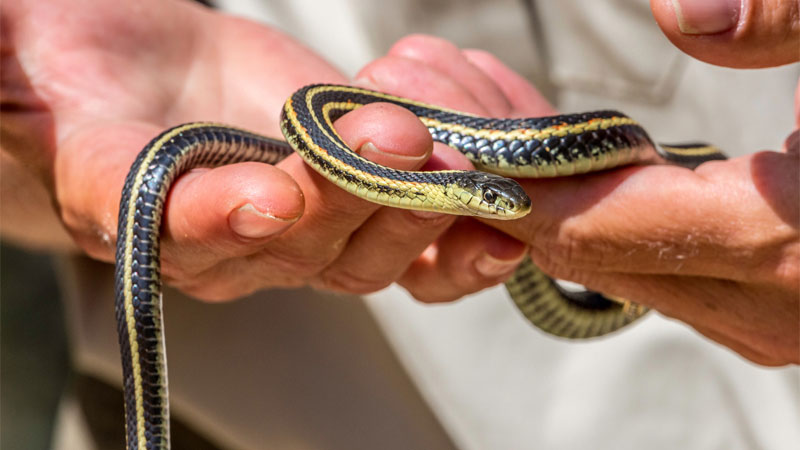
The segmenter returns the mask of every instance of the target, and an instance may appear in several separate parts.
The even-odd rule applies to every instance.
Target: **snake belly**
[[[167,370],[162,311],[159,235],[165,200],[172,182],[181,174],[195,167],[213,167],[247,161],[275,164],[296,151],[311,167],[345,190],[373,202],[396,207],[504,219],[523,217],[531,208],[530,200],[517,182],[501,176],[548,177],[584,173],[658,158],[662,161],[691,167],[707,160],[725,158],[715,149],[702,144],[656,146],[639,125],[625,115],[611,111],[522,119],[483,118],[369,90],[337,85],[310,85],[299,90],[288,99],[281,113],[281,127],[288,143],[239,129],[215,123],[190,123],[170,128],[152,140],[137,157],[124,183],[120,205],[116,253],[115,306],[123,370],[127,449],[166,449],[170,447]],[[428,128],[433,138],[463,152],[481,171],[412,172],[390,169],[368,161],[349,149],[333,127],[333,121],[348,111],[373,102],[390,102],[412,111]],[[564,291],[527,259],[505,285],[523,315],[541,330],[563,337],[584,338],[607,334],[633,321],[645,312],[645,308],[595,293]]]

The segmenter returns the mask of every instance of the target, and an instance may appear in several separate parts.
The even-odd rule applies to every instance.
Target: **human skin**
[[[246,20],[234,18],[185,1],[129,2],[70,0],[48,1],[2,2],[2,80],[0,86],[2,149],[3,238],[40,248],[81,251],[101,261],[113,261],[118,204],[124,177],[137,153],[154,136],[169,126],[197,120],[227,123],[279,137],[278,115],[284,101],[297,87],[314,82],[344,83],[348,80],[320,58],[284,34]],[[473,235],[486,244],[466,256],[471,269],[446,284],[465,294],[497,283],[510,274],[524,253],[525,245],[489,227],[453,225],[455,217],[380,207],[347,194],[306,166],[296,154],[276,166],[247,162],[214,169],[195,169],[178,179],[168,196],[163,227],[162,266],[166,282],[198,298],[213,301],[232,300],[259,289],[310,285],[327,290],[355,293],[373,292],[395,281],[431,242],[448,229],[451,236]],[[345,116],[335,124],[344,138],[371,160],[397,168],[470,167],[458,152],[440,152],[431,159],[431,141],[418,119],[400,115],[384,105],[374,105]],[[412,276],[403,282],[414,290]]]
[[[381,208],[345,194],[314,173],[295,156],[276,166],[245,164],[193,171],[179,179],[169,196],[164,227],[163,266],[167,281],[188,293],[207,300],[228,300],[262,288],[308,284],[331,290],[359,293],[376,290],[396,280],[421,301],[450,301],[499,282],[511,272],[529,244],[534,261],[549,274],[642,303],[694,326],[702,333],[758,363],[776,365],[800,362],[798,295],[800,251],[798,241],[798,152],[782,151],[705,164],[694,172],[675,167],[634,167],[568,179],[526,181],[522,183],[537,205],[529,217],[513,223],[490,222]],[[179,2],[159,3],[158,16],[149,16],[146,4],[64,1],[2,3],[3,33],[2,127],[3,149],[3,234],[34,245],[65,248],[74,245],[101,261],[112,259],[118,196],[127,167],[144,144],[165,127],[190,120],[217,120],[277,136],[277,111],[293,89],[311,82],[346,82],[344,78],[318,57],[276,31]],[[410,37],[361,72],[359,81],[383,90],[470,112],[496,116],[533,116],[555,112],[530,85],[485,52],[462,50],[434,38]],[[337,129],[355,148],[372,141],[362,152],[374,160],[400,168],[420,168],[431,153],[430,135],[408,111],[385,105],[360,109],[337,122]],[[427,167],[469,168],[468,161],[438,144]],[[689,193],[694,199],[690,206],[674,201]],[[92,15],[71,15],[81,7],[92,9]],[[13,196],[6,197],[8,179],[15,181]],[[63,226],[70,234],[51,238]],[[46,214],[52,202],[58,213]],[[250,214],[248,204],[263,214]]]
[[[799,131],[793,131],[780,151],[758,151],[743,157],[706,163],[693,170],[672,166],[635,166],[575,177],[521,181],[534,203],[531,215],[514,222],[486,222],[528,244],[533,261],[549,275],[579,283],[591,289],[635,301],[691,325],[701,333],[761,365],[780,365],[800,363],[800,172]],[[501,117],[535,116],[556,113],[528,83],[487,52],[459,49],[446,41],[426,36],[412,36],[397,43],[384,58],[372,62],[360,74],[361,83],[378,89],[482,115]],[[773,65],[797,60],[798,56],[782,54],[788,46],[769,46],[767,40],[776,33],[748,33],[762,40],[760,57],[730,60],[728,66]],[[654,14],[678,47],[692,50],[706,47],[680,42],[698,38],[669,28],[672,10],[660,11],[654,1]],[[708,45],[738,46],[746,51],[754,45],[745,39],[716,36],[724,42],[709,38]],[[452,297],[439,290],[414,293],[417,298],[430,301],[448,301]],[[413,267],[424,274],[428,269],[419,259]],[[746,18],[765,23],[761,15],[753,13]],[[800,111],[800,93],[798,89],[796,111]],[[787,34],[799,46],[797,35]],[[714,57],[716,63],[726,62],[723,57]],[[728,51],[728,58],[735,58],[737,53]]]

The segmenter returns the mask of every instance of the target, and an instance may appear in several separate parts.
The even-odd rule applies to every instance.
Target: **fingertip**
[[[429,57],[434,57],[444,52],[452,52],[457,53],[459,50],[456,45],[445,39],[429,35],[421,34],[417,33],[406,36],[394,43],[388,52],[389,55],[394,55],[414,59],[425,60]]]
[[[357,75],[356,84],[375,90],[423,101],[430,104],[443,106],[460,111],[478,114],[485,114],[485,110],[474,96],[452,77],[421,60],[409,58],[401,55],[389,55],[374,60],[365,66]]]
[[[515,115],[526,115],[535,116],[556,114],[556,111],[543,95],[526,79],[507,66],[490,52],[477,49],[466,49],[461,52],[466,59],[484,73],[499,87],[512,106]]]
[[[742,4],[741,0],[671,0],[675,22],[682,33],[688,35],[705,35],[721,33],[730,30],[736,26],[739,20]]]
[[[398,169],[411,170],[419,168],[432,155],[433,143],[429,132],[422,122],[412,113],[404,108],[386,103],[373,103],[357,109],[341,117],[335,124],[337,131],[352,149],[357,149],[361,155],[374,162]]]
[[[398,41],[389,52],[390,55],[401,57],[420,62],[426,66],[450,78],[463,88],[485,111],[489,115],[499,117],[507,116],[511,108],[511,103],[504,94],[502,88],[495,83],[486,73],[471,63],[464,53],[453,43],[441,38],[424,35],[412,35]]]
[[[781,0],[651,0],[651,8],[658,25],[673,44],[686,53],[702,61],[717,65],[736,68],[759,68],[783,65],[800,60],[800,23],[798,19],[798,2]]]
[[[299,219],[304,209],[304,197],[302,191],[288,174],[270,165],[250,162],[193,171],[180,178],[171,191],[168,202],[169,206],[165,220],[165,228],[172,239],[181,242],[213,243],[215,248],[224,247],[223,240],[229,242],[234,252],[247,241],[254,239],[259,240],[277,235]]]
[[[496,79],[497,74],[506,67],[500,60],[491,53],[485,50],[471,48],[467,48],[460,51],[469,62],[482,70],[499,84],[501,84],[502,79]]]
[[[506,280],[524,258],[527,253],[527,245],[472,219],[462,219],[457,221],[437,241],[430,245],[408,269],[399,281],[417,300],[427,303],[435,303],[453,301],[467,295],[498,284]]]
[[[88,254],[94,258],[113,262],[121,191],[128,171],[137,154],[159,129],[144,123],[112,123],[100,122],[78,130],[60,143],[54,162],[54,193],[61,219],[74,241]]]

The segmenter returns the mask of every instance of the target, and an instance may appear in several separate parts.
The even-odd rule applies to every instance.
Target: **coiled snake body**
[[[331,85],[314,85],[301,88],[285,103],[280,124],[288,143],[220,124],[192,123],[171,128],[152,140],[137,157],[124,184],[120,206],[115,278],[116,311],[124,377],[127,448],[169,449],[169,417],[166,361],[161,302],[159,232],[165,198],[174,178],[194,167],[212,167],[244,161],[259,161],[273,165],[296,150],[308,164],[337,185],[358,196],[377,203],[397,207],[512,220],[528,213],[532,203],[517,182],[500,176],[547,177],[585,173],[633,163],[656,160],[691,167],[708,160],[725,158],[717,149],[701,144],[656,146],[644,130],[631,119],[615,110],[525,119],[483,118],[365,89]],[[463,152],[480,171],[409,172],[390,169],[370,162],[350,150],[333,128],[333,121],[348,111],[373,102],[389,102],[409,109],[427,126],[433,138]],[[543,331],[567,338],[585,338],[607,334],[639,318],[646,308],[591,292],[567,293],[526,259],[507,284],[508,290],[522,314]]]

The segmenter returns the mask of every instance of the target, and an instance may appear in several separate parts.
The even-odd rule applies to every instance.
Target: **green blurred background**
[[[4,243],[0,247],[0,449],[50,449],[54,419],[59,399],[69,378],[68,359],[63,313],[52,256],[26,250]]]

